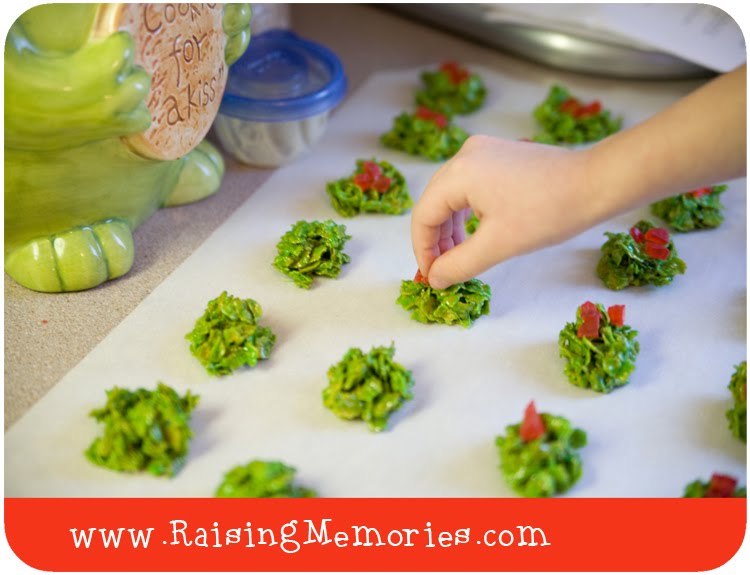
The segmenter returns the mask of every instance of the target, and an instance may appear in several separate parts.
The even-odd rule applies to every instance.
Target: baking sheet
[[[689,270],[665,288],[633,288],[617,293],[605,289],[594,273],[604,231],[623,231],[648,212],[644,209],[617,218],[559,246],[508,262],[480,276],[493,290],[491,315],[480,318],[471,329],[419,324],[395,303],[401,279],[411,278],[416,268],[409,238],[410,216],[367,215],[345,220],[332,210],[324,183],[352,172],[355,158],[377,156],[402,168],[415,200],[438,165],[379,147],[377,140],[396,114],[411,105],[419,70],[404,70],[375,74],[334,116],[327,134],[313,153],[278,171],[128,317],[5,434],[5,496],[211,497],[225,470],[253,459],[279,459],[298,468],[298,481],[327,497],[514,496],[500,475],[494,437],[520,418],[530,398],[540,410],[563,415],[588,432],[590,445],[583,449],[584,476],[568,495],[581,497],[680,496],[686,483],[718,471],[746,479],[746,448],[727,429],[724,413],[732,405],[727,385],[734,366],[746,357],[746,182],[734,181],[723,197],[728,217],[718,230],[676,236],[675,242]],[[87,414],[105,402],[105,390],[114,386],[152,388],[161,380],[183,393],[189,389],[202,396],[192,419],[194,437],[186,465],[174,479],[119,474],[91,465],[82,454],[101,429]],[[557,345],[558,333],[584,300],[627,304],[627,322],[640,331],[641,352],[630,385],[607,396],[570,386],[563,375]],[[352,346],[386,345],[396,342],[396,359],[415,373],[415,398],[392,417],[388,431],[375,435],[361,422],[341,421],[321,405],[327,370]],[[184,337],[210,300],[224,291],[258,300],[265,310],[262,323],[273,328],[278,340],[270,360],[223,378],[210,377],[190,354]],[[271,266],[278,238],[298,219],[327,219],[343,222],[353,237],[345,250],[353,257],[337,280],[317,279],[310,291],[299,289]],[[516,138],[534,133],[530,109],[545,96],[551,79],[521,79],[480,68],[491,94],[483,111],[458,121],[469,131]],[[596,93],[567,82],[584,99],[598,97],[632,124],[663,108],[681,94],[679,86],[650,90],[637,83],[600,83]]]

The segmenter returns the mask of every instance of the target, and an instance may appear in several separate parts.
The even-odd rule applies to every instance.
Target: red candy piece
[[[601,112],[602,108],[602,104],[597,100],[593,101],[588,104],[584,105],[576,98],[568,98],[559,105],[559,111],[568,113],[577,119],[595,115]]]
[[[542,437],[546,430],[545,425],[541,417],[537,412],[533,401],[531,401],[526,408],[523,421],[522,422],[519,431],[519,435],[522,440],[526,442]]]
[[[581,118],[588,116],[592,116],[597,114],[601,112],[602,108],[601,104],[597,99],[588,104],[579,108],[574,116]]]
[[[647,241],[644,248],[645,254],[654,259],[661,260],[666,260],[670,254],[670,250],[664,246],[653,242]]]
[[[373,189],[380,193],[385,193],[389,190],[391,183],[391,178],[387,177],[383,175],[379,175],[372,185]]]
[[[560,104],[559,109],[561,112],[565,112],[570,114],[575,117],[578,113],[581,108],[580,102],[575,98],[568,98]]]
[[[429,286],[429,283],[427,279],[422,275],[420,270],[418,269],[414,277],[413,281],[416,283],[420,283]]]
[[[613,305],[608,308],[608,313],[609,319],[611,324],[615,326],[624,326],[624,319],[625,305]]]
[[[690,195],[694,198],[699,198],[712,192],[712,188],[710,187],[704,187],[692,191],[687,194]]]
[[[364,191],[372,189],[384,194],[390,187],[392,179],[383,175],[381,167],[376,162],[366,161],[362,165],[362,171],[355,174],[352,178],[353,183],[358,186]]]
[[[437,126],[442,129],[446,128],[448,124],[448,123],[447,119],[443,116],[438,114],[433,120],[436,126]]]
[[[705,497],[732,497],[738,482],[736,479],[730,476],[714,473],[711,478]]]
[[[468,71],[460,66],[456,61],[446,61],[440,67],[440,71],[444,73],[448,76],[450,82],[455,85],[459,84],[464,80],[468,79],[469,75]]]
[[[372,176],[365,172],[355,174],[351,181],[363,190],[369,189],[372,184]]]
[[[584,318],[595,317],[599,317],[599,311],[597,307],[594,303],[588,301],[581,305],[581,317]]]
[[[643,243],[644,241],[644,236],[640,229],[634,226],[629,231],[629,232],[631,236],[636,242],[637,243]]]
[[[446,117],[439,113],[429,109],[425,107],[419,106],[415,114],[415,117],[425,120],[433,122],[437,127],[442,128],[446,128],[448,124]]]
[[[364,161],[362,167],[364,172],[370,175],[374,178],[378,176],[382,173],[381,168],[376,162],[370,161]]]
[[[599,320],[584,320],[577,330],[577,336],[581,338],[585,337],[591,339],[595,339],[599,337]]]
[[[646,232],[645,237],[646,242],[652,242],[657,244],[666,246],[669,242],[670,235],[668,231],[664,228],[651,228]]]
[[[587,301],[580,307],[580,313],[582,320],[582,324],[578,327],[577,334],[579,338],[585,337],[592,338],[596,338],[599,336],[600,320],[600,313],[596,305],[589,301]]]

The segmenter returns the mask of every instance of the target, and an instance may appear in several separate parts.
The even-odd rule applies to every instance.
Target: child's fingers
[[[427,277],[427,273],[433,262],[440,254],[439,244],[441,232],[441,226],[421,226],[417,232],[415,232],[414,222],[412,219],[412,236],[413,250],[419,270],[423,273],[424,277]],[[419,239],[417,241],[415,233],[418,234]]]
[[[457,228],[462,228],[463,224],[459,226],[454,225],[454,214],[468,206],[466,198],[457,186],[443,185],[443,179],[438,177],[444,166],[429,183],[420,199],[412,210],[411,231],[413,251],[420,269],[424,275],[429,271],[431,264],[440,253],[440,244],[446,229],[450,226],[452,242],[455,246],[455,233]]]
[[[477,231],[462,243],[436,258],[429,269],[428,283],[435,289],[444,289],[454,284],[470,280],[496,263],[492,255],[494,246],[491,232],[487,226],[480,226]]]
[[[442,224],[441,229],[440,238],[438,244],[439,252],[443,253],[451,249],[455,246],[453,237],[454,231],[454,216],[452,216]]]
[[[463,209],[458,211],[453,214],[453,233],[452,238],[455,246],[461,243],[465,240],[465,225],[466,215],[467,209]]]

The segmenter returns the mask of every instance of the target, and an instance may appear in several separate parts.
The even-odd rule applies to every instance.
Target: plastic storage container
[[[346,92],[347,84],[342,65],[334,53],[323,46],[304,39],[287,30],[271,30],[252,38],[248,51],[230,68],[227,84],[218,115],[214,123],[214,131],[223,148],[243,163],[261,167],[276,167],[289,162],[312,147],[325,132],[330,111],[342,100]]]

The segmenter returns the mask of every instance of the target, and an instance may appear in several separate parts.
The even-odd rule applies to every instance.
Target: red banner
[[[5,499],[5,526],[8,543],[21,560],[37,569],[55,571],[578,571],[709,571],[727,562],[741,546],[746,528],[746,499],[306,499]]]

